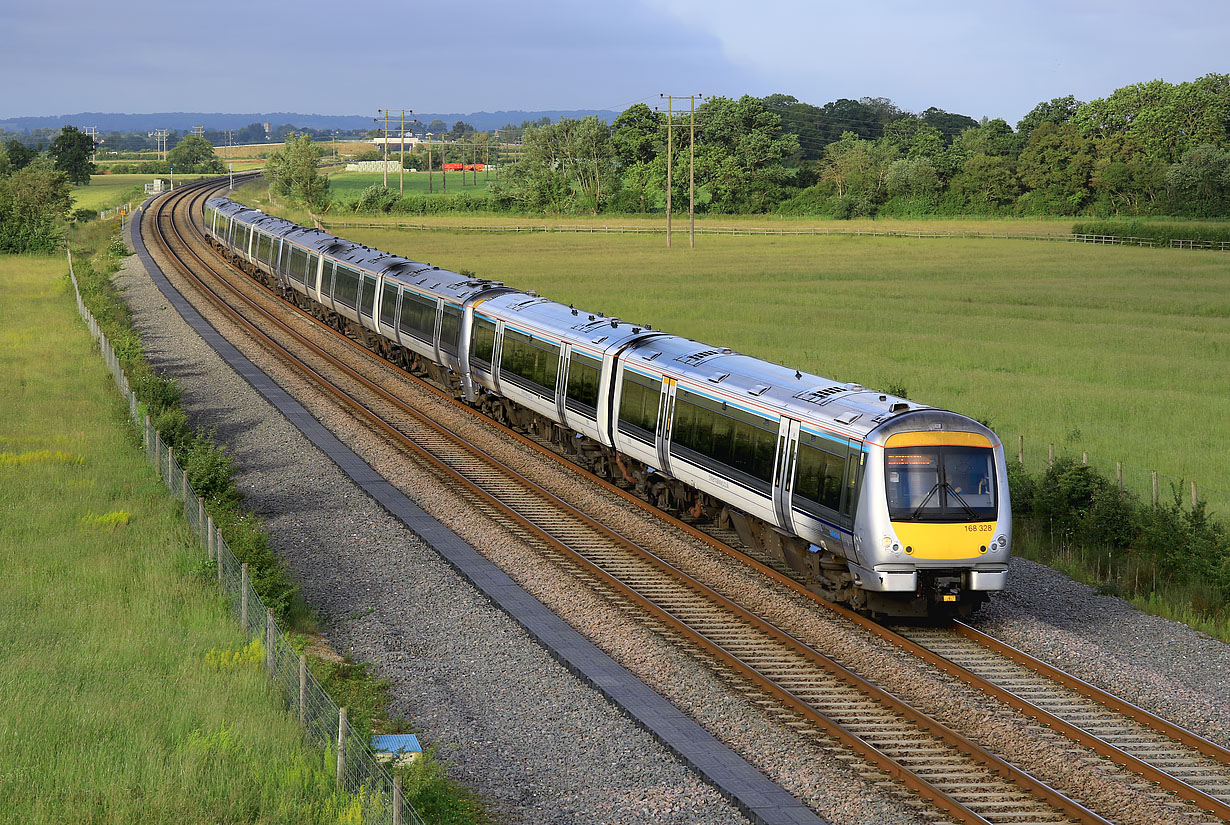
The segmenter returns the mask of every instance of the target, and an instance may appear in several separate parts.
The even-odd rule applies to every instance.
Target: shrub
[[[1165,223],[1145,221],[1108,221],[1079,222],[1073,225],[1073,234],[1100,235],[1151,239],[1161,245],[1169,245],[1172,240],[1189,240],[1214,243],[1230,242],[1230,226],[1193,223]]]

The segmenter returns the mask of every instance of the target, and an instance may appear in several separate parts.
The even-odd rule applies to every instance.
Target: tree
[[[1166,177],[1177,212],[1202,217],[1220,216],[1230,212],[1230,152],[1208,143],[1185,151],[1179,163],[1170,167]]]
[[[456,121],[452,128],[447,131],[445,137],[450,140],[462,140],[473,135],[476,131],[475,127],[462,121]]]
[[[224,169],[222,161],[215,157],[213,145],[202,136],[191,134],[185,136],[168,154],[168,160],[172,168],[177,168],[182,173],[221,173]]]
[[[710,98],[697,110],[698,136],[696,167],[701,174],[698,185],[704,185],[710,193],[709,209],[727,212],[763,212],[780,201],[791,176],[782,162],[798,152],[798,136],[783,132],[779,115],[769,110],[764,101],[745,94],[737,101],[722,97]],[[690,130],[677,129],[678,136],[685,136]],[[681,152],[681,160],[686,162],[686,153]]]
[[[329,203],[329,180],[318,174],[317,165],[322,153],[306,134],[287,141],[281,149],[272,153],[266,162],[265,175],[269,181],[271,194],[286,197],[309,208],[324,208]]]
[[[18,171],[28,165],[39,154],[38,150],[29,147],[14,139],[11,139],[5,145],[5,150],[13,172]]]
[[[1026,148],[1019,157],[1018,173],[1023,184],[1028,188],[1037,192],[1047,204],[1046,213],[1071,214],[1085,204],[1091,195],[1090,177],[1094,166],[1091,147],[1074,124],[1043,123],[1032,131]]]
[[[999,208],[1014,202],[1020,190],[1012,160],[1006,157],[981,154],[975,154],[967,160],[961,172],[954,177],[950,187],[953,193],[963,198],[974,208]]]
[[[1162,80],[1134,84],[1117,90],[1107,98],[1094,100],[1080,107],[1074,119],[1084,134],[1096,140],[1116,134],[1132,137],[1139,141],[1147,153],[1171,163],[1178,162],[1183,153],[1202,144],[1224,145],[1230,138],[1230,75],[1209,74],[1194,81],[1173,85]]]
[[[497,195],[515,202],[525,208],[560,213],[578,209],[596,212],[617,192],[620,183],[608,127],[593,115],[577,120],[563,117],[556,124],[527,128],[522,140],[522,156],[506,172],[503,180],[495,189]]]
[[[1073,122],[1077,112],[1084,103],[1076,100],[1074,96],[1068,95],[1037,104],[1017,125],[1017,132],[1025,138],[1029,137],[1033,130],[1045,123],[1057,125]]]
[[[920,118],[927,125],[938,131],[943,137],[946,143],[950,144],[963,130],[978,126],[978,122],[968,116],[955,113],[951,113],[936,107],[930,107],[921,114]]]
[[[64,172],[70,182],[78,185],[89,184],[90,176],[96,172],[96,166],[89,160],[95,148],[93,139],[73,126],[65,126],[49,147],[49,153],[53,160],[55,169]]]
[[[71,209],[72,201],[69,182],[65,174],[52,168],[51,162],[45,157],[28,164],[8,177],[0,178],[0,253],[50,253],[59,248],[63,240],[62,223]]]

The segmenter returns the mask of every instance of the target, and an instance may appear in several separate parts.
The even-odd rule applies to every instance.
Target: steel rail
[[[941,738],[1065,813],[1081,821],[1105,823],[1101,818],[1025,773],[923,715],[782,631],[733,604],[717,593],[692,580],[680,571],[644,549],[628,543],[633,551],[652,559],[677,580],[689,579],[689,586],[706,591],[704,598],[720,604],[760,631],[792,644],[814,663],[846,681],[861,685],[859,689]],[[602,575],[610,580],[608,585],[613,587],[686,637],[691,638],[707,652],[757,684],[788,706],[797,710],[870,759],[942,808],[959,815],[964,811],[967,821],[986,821],[903,767],[886,759],[878,750],[834,723],[780,686],[758,674],[750,666],[645,597],[614,579],[582,555],[583,562],[596,575]],[[485,491],[407,439],[365,406],[358,405],[364,415],[382,430],[458,480],[474,494],[489,497]],[[408,413],[413,412],[385,390],[338,361],[313,343],[303,341],[311,350],[391,402],[396,403]],[[559,550],[573,555],[577,552],[515,512],[508,511],[505,515]],[[263,330],[245,320],[241,324],[253,333],[280,348]],[[307,372],[325,385],[331,384],[313,368]],[[198,278],[202,286],[220,304],[226,303]],[[348,396],[338,388],[334,387],[326,390],[340,399]],[[171,222],[172,227],[186,248],[190,247]],[[161,234],[160,211],[155,218],[155,224]],[[168,254],[181,259],[166,243]],[[595,523],[595,528],[614,536],[613,531],[605,530]],[[553,494],[543,491],[552,500],[560,502]],[[469,447],[485,460],[486,454]],[[279,357],[294,359],[293,355],[286,353]],[[203,266],[213,269],[197,255]],[[292,330],[287,330],[296,337],[303,338]],[[428,421],[434,427],[438,422]]]

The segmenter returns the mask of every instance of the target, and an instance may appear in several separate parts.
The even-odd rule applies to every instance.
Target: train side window
[[[557,379],[560,346],[505,327],[501,356],[501,377],[511,377],[516,384],[517,377],[533,385],[527,388],[553,398]]]
[[[410,290],[403,290],[402,297],[399,324],[401,331],[415,336],[425,341],[430,341],[434,334],[437,303],[433,300],[420,295]]]
[[[843,481],[846,476],[846,466],[849,460],[846,444],[805,433],[800,436],[794,491],[796,502],[805,510],[817,515],[832,515],[842,511],[843,493]]]
[[[473,360],[478,362],[489,369],[494,355],[496,332],[496,323],[480,317],[475,316],[472,329],[471,350],[471,356]]]
[[[289,248],[288,271],[291,278],[301,283],[307,280],[308,274],[307,253],[303,250],[293,246]]]
[[[334,272],[335,266],[333,262],[325,260],[321,278],[320,291],[323,296],[332,296],[334,279]]]
[[[621,431],[651,442],[655,440],[661,390],[661,379],[647,376],[625,369],[623,375],[619,415],[619,427]]]
[[[362,284],[362,293],[360,305],[361,313],[367,316],[372,316],[374,308],[374,304],[376,291],[376,278],[369,276],[364,276]]]
[[[672,448],[693,462],[712,467],[714,461],[723,466],[720,470],[729,476],[734,469],[737,479],[757,489],[766,490],[772,481],[778,429],[776,422],[753,413],[683,389],[677,389],[671,438]]]
[[[338,265],[335,270],[334,281],[334,299],[350,308],[357,308],[359,287],[359,273],[346,267]]]
[[[566,407],[584,412],[591,417],[596,417],[602,361],[574,350],[570,357],[566,398]]]
[[[863,453],[860,445],[855,442],[851,442],[847,461],[846,478],[846,489],[842,504],[842,512],[852,518],[857,510],[858,494],[861,487],[860,483],[863,467]]]
[[[380,317],[381,323],[388,326],[393,326],[395,323],[397,303],[397,297],[398,289],[396,284],[385,282],[383,290]]]
[[[462,324],[462,310],[458,307],[445,303],[443,309],[443,313],[441,321],[441,332],[440,347],[454,356],[458,353],[458,341]]]
[[[317,285],[317,277],[319,273],[319,264],[320,260],[319,256],[315,254],[310,254],[308,260],[307,272],[304,284],[310,288],[315,289]]]

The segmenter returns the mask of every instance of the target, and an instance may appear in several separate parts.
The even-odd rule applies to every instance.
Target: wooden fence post
[[[1117,477],[1118,487],[1120,491],[1123,491],[1124,487],[1123,470],[1123,466],[1121,462],[1116,462],[1117,472]]]
[[[339,709],[338,726],[337,751],[337,782],[344,788],[345,739],[347,728],[347,709],[343,707]]]
[[[393,789],[393,825],[403,825],[402,808],[402,794],[401,779],[400,775],[395,775]]]
[[[1088,454],[1085,450],[1082,454],[1082,463],[1084,466],[1088,466]]]
[[[1152,503],[1154,507],[1158,506],[1159,499],[1158,488],[1158,472],[1154,469],[1152,472]]]
[[[174,480],[173,471],[174,461],[173,448],[168,444],[167,451],[167,469],[164,481],[168,492],[174,495]]]
[[[206,519],[206,539],[208,556],[211,560],[215,558],[215,529],[212,515],[208,515]]]
[[[1050,442],[1048,450],[1048,468],[1053,468],[1054,460],[1054,444]]]
[[[1018,464],[1023,467],[1024,466],[1023,453],[1023,435],[1018,435]]]
[[[198,506],[197,511],[198,525],[198,534],[203,534],[205,529],[205,507],[203,498],[198,496]]]
[[[1193,480],[1191,483],[1191,497],[1193,511],[1197,507],[1198,503],[1197,488],[1197,483]]]

